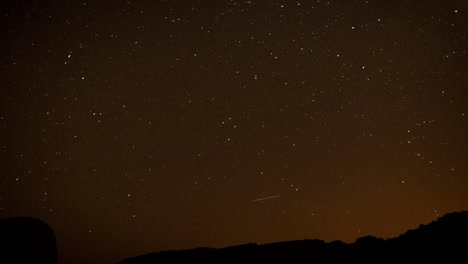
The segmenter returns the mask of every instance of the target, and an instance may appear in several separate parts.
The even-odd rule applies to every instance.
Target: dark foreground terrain
[[[417,229],[408,231],[398,237],[385,240],[380,238],[369,236],[358,238],[355,243],[348,244],[338,241],[327,243],[321,240],[309,240],[282,242],[261,245],[249,244],[218,249],[210,248],[200,248],[187,250],[159,252],[125,259],[120,264],[181,263],[423,263],[427,262],[434,263],[468,263],[468,211],[462,211],[448,214],[426,225],[420,225]]]
[[[55,235],[53,230],[44,222],[38,219],[27,217],[16,217],[14,218],[0,219],[0,263],[4,264],[23,263],[48,264],[57,264],[57,248]]]

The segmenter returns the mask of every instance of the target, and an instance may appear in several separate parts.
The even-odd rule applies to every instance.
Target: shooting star
[[[280,195],[275,195],[271,196],[260,198],[253,200],[253,202],[256,202],[266,200],[272,199],[280,197]]]

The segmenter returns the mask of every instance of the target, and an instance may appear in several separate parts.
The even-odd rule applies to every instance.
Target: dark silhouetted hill
[[[4,264],[17,263],[57,264],[57,248],[55,235],[53,231],[47,224],[40,220],[34,218],[24,217],[19,217],[15,218],[0,219],[0,263]]]
[[[411,230],[395,238],[385,240],[371,236],[360,237],[353,243],[348,244],[338,241],[327,243],[321,240],[308,240],[281,242],[261,245],[249,244],[218,249],[208,248],[203,248],[175,251],[164,251],[125,259],[120,264],[192,263],[437,263],[468,263],[468,211],[463,211],[448,214],[426,225],[420,225],[417,229]]]

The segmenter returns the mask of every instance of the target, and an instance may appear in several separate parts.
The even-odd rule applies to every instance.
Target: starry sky
[[[251,242],[260,243],[310,238],[351,242],[363,235],[392,237],[449,212],[468,209],[468,30],[468,4],[465,0],[403,1],[392,0],[206,1],[96,1],[20,1],[6,0],[0,4],[0,217],[31,216],[45,220],[56,231],[60,260],[64,263],[114,263],[126,257],[162,250],[194,248],[203,246],[220,247]]]

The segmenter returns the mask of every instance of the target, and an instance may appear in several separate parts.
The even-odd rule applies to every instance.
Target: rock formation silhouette
[[[0,219],[0,263],[6,264],[13,263],[26,263],[49,264],[57,264],[57,250],[55,234],[51,228],[45,223],[38,219],[26,217],[18,217],[14,218]]]
[[[164,251],[125,259],[119,264],[192,263],[427,263],[437,262],[442,263],[463,263],[468,262],[466,251],[468,247],[468,211],[462,211],[448,214],[426,225],[420,225],[417,229],[408,231],[398,237],[385,240],[371,236],[360,237],[353,243],[348,244],[338,241],[327,243],[321,240],[307,240],[283,242],[260,245],[251,243],[249,244],[218,249],[208,248],[203,248],[175,251]]]

